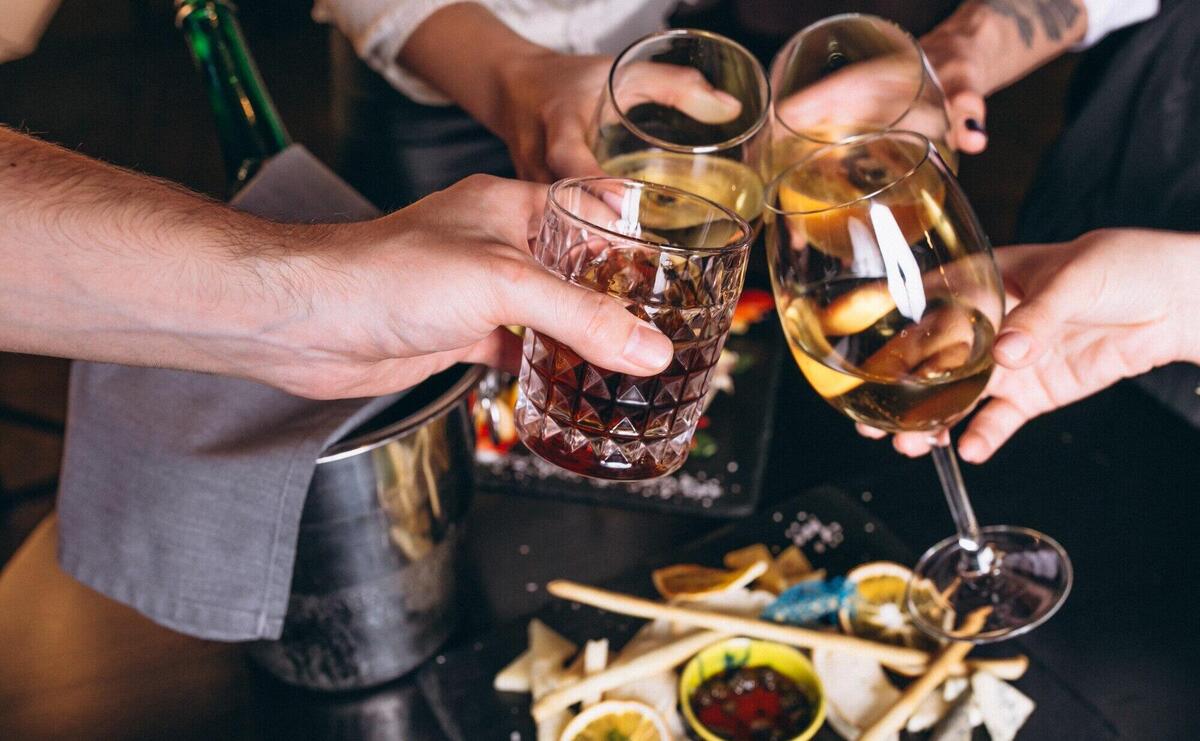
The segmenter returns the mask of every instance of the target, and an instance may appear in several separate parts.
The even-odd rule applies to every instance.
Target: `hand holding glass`
[[[742,288],[751,236],[749,224],[732,212],[700,197],[665,186],[619,178],[583,178],[560,181],[551,187],[542,226],[533,255],[543,265],[573,284],[616,297],[638,318],[653,324],[674,343],[674,355],[668,368],[659,375],[644,377],[614,372],[586,362],[561,342],[531,329],[526,329],[515,423],[522,442],[535,454],[571,471],[596,478],[630,480],[654,478],[676,471],[686,460],[713,371],[730,328],[733,312]]]
[[[744,47],[725,37],[706,31],[678,29],[650,35],[632,44],[616,58],[598,106],[592,133],[591,148],[602,170],[611,175],[664,184],[708,198],[753,223],[761,215],[763,182],[749,163],[755,138],[766,120],[769,104],[769,90],[762,66]]]
[[[887,132],[856,137],[819,149],[785,171],[768,186],[765,227],[774,292],[787,341],[802,372],[822,398],[852,419],[890,432],[923,431],[935,437],[965,416],[984,391],[993,369],[991,349],[1005,307],[1003,286],[988,243],[967,200],[927,138],[911,132]],[[959,534],[933,547],[918,561],[907,599],[917,625],[934,635],[980,642],[1000,639],[1032,629],[1056,611],[1070,590],[1071,566],[1063,549],[1050,538],[1022,527],[978,527],[951,446],[934,446],[933,455]],[[988,611],[982,631],[966,633],[963,624],[982,607]]]

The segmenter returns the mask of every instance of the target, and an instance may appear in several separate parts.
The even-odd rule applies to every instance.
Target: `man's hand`
[[[522,324],[559,339],[596,365],[644,376],[663,370],[671,358],[672,344],[652,326],[635,318],[615,299],[565,282],[532,259],[527,243],[537,235],[546,196],[546,187],[487,176],[474,176],[394,214],[372,222],[333,227],[318,250],[298,258],[287,257],[265,274],[309,287],[302,295],[303,312],[285,320],[268,337],[279,336],[284,347],[295,351],[276,358],[277,366],[259,366],[264,380],[297,394],[319,398],[374,395],[405,388],[456,362],[478,362],[515,370],[520,361],[520,340],[502,327]]]
[[[983,463],[1028,420],[1092,394],[1120,380],[1176,360],[1200,361],[1200,300],[1194,288],[1195,276],[1200,275],[1200,236],[1142,229],[1096,230],[1068,244],[1030,245],[999,249],[996,254],[1010,295],[1017,303],[1005,319],[995,343],[994,357],[998,365],[985,395],[988,399],[961,435],[958,447],[963,460]],[[895,435],[894,447],[912,457],[929,451],[927,435],[912,433]],[[884,437],[880,431],[860,426],[858,431],[870,437]]]
[[[458,361],[481,362],[514,368],[519,360],[519,341],[502,325],[527,325],[567,343],[592,362],[623,372],[650,376],[669,363],[672,343],[607,296],[571,285],[534,262],[527,245],[538,229],[546,198],[546,187],[481,176],[473,177],[387,217],[361,224],[291,225],[264,221],[163,183],[90,160],[0,127],[0,348],[98,361],[219,373],[267,383],[296,394],[318,398],[378,395],[403,389]]]
[[[1086,10],[1082,0],[968,0],[951,16],[921,39],[921,44],[941,83],[947,99],[952,130],[951,139],[957,149],[969,154],[982,152],[987,146],[985,98],[1060,55],[1082,39],[1087,29]]]

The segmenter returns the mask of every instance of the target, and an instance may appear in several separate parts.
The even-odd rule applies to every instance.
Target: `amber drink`
[[[576,473],[603,479],[638,480],[662,476],[679,468],[686,459],[717,359],[728,333],[736,300],[741,292],[751,232],[746,222],[729,210],[697,196],[664,186],[617,178],[586,178],[561,181],[552,187],[534,256],[545,266],[576,285],[613,296],[638,317],[655,325],[674,343],[674,353],[668,368],[655,376],[637,376],[615,372],[589,363],[561,342],[530,329],[526,331],[515,424],[524,444],[538,456]]]

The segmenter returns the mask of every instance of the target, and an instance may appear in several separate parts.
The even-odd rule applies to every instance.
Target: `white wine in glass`
[[[928,139],[918,133],[892,131],[855,137],[819,149],[781,173],[766,190],[765,228],[773,288],[785,335],[802,373],[823,399],[854,420],[891,432],[930,432],[933,456],[958,533],[928,550],[916,566],[907,599],[916,624],[935,636],[983,642],[1003,639],[1034,628],[1057,610],[1069,591],[1073,572],[1067,554],[1054,540],[1029,529],[1005,526],[980,528],[977,524],[951,446],[935,444],[939,435],[967,414],[983,393],[993,370],[992,344],[1004,311],[1004,289],[988,243],[966,198]],[[968,618],[983,616],[982,629]]]
[[[754,225],[761,216],[763,187],[760,173],[751,165],[756,139],[766,120],[770,96],[764,70],[751,53],[731,39],[706,31],[679,29],[653,34],[632,44],[616,58],[600,100],[591,134],[591,150],[606,174],[667,185],[703,197],[726,207]],[[656,101],[659,91],[683,87],[706,90],[705,94],[683,95],[679,108]]]

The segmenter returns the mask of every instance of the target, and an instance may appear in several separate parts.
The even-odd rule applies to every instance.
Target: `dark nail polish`
[[[976,119],[972,117],[970,117],[965,120],[965,125],[968,130],[986,135],[986,130],[982,124]]]

